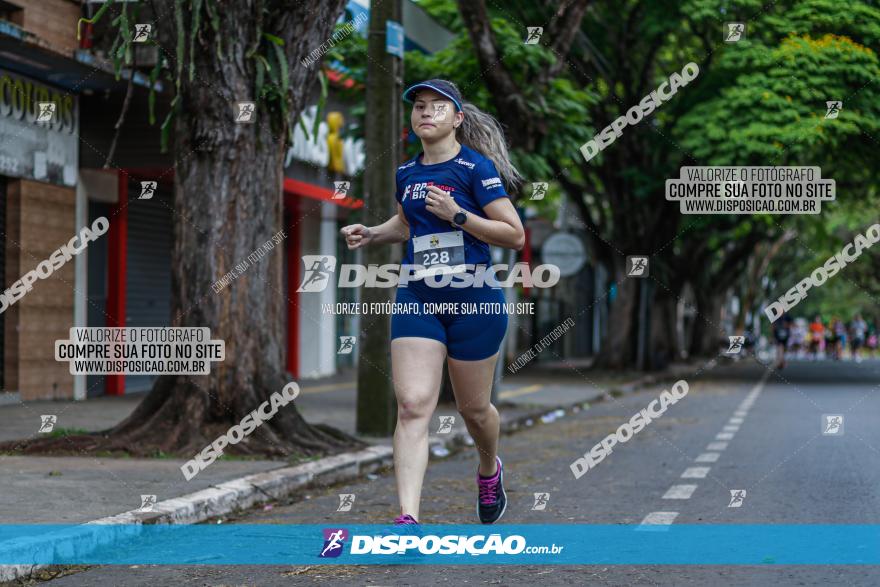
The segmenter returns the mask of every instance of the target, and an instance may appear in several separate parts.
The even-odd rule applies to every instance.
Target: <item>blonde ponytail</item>
[[[509,192],[516,192],[524,179],[511,162],[502,127],[500,123],[492,116],[482,111],[471,103],[464,102],[462,106],[464,117],[463,121],[457,130],[456,138],[461,143],[479,152],[493,162],[506,187]]]

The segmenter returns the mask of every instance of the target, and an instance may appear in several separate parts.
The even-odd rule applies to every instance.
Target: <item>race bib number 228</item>
[[[442,232],[413,238],[414,262],[426,268],[454,267],[465,264],[465,256],[463,236],[463,231]]]

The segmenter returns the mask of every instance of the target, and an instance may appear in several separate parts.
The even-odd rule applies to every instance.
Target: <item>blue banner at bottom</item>
[[[342,524],[334,525],[109,525],[89,524],[81,525],[0,525],[0,565],[144,564],[191,565],[418,564],[548,564],[587,565],[880,565],[880,525],[673,525],[669,526],[627,525],[507,525],[501,526],[447,525],[399,526]]]

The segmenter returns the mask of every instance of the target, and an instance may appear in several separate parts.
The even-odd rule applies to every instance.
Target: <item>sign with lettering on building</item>
[[[304,109],[300,116],[300,120],[294,123],[292,146],[288,149],[284,163],[285,169],[295,160],[304,162],[349,176],[355,176],[364,168],[365,156],[363,140],[339,136],[344,120],[340,112],[332,111],[326,114],[326,120],[319,121],[317,133],[313,133],[314,125],[317,114],[317,105]],[[308,135],[302,128],[307,129]]]
[[[64,89],[53,87],[20,75],[0,70],[0,175],[30,179],[61,185],[72,186],[76,184],[78,157],[78,109],[77,96]]]

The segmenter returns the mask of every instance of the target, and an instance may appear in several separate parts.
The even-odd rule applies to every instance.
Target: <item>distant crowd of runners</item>
[[[855,315],[847,323],[835,316],[826,321],[818,314],[810,322],[805,318],[794,318],[786,314],[773,325],[773,335],[776,344],[778,367],[784,367],[786,355],[807,359],[829,358],[835,360],[847,359],[859,362],[866,357],[875,357],[878,346],[878,322],[864,320],[860,314]]]

